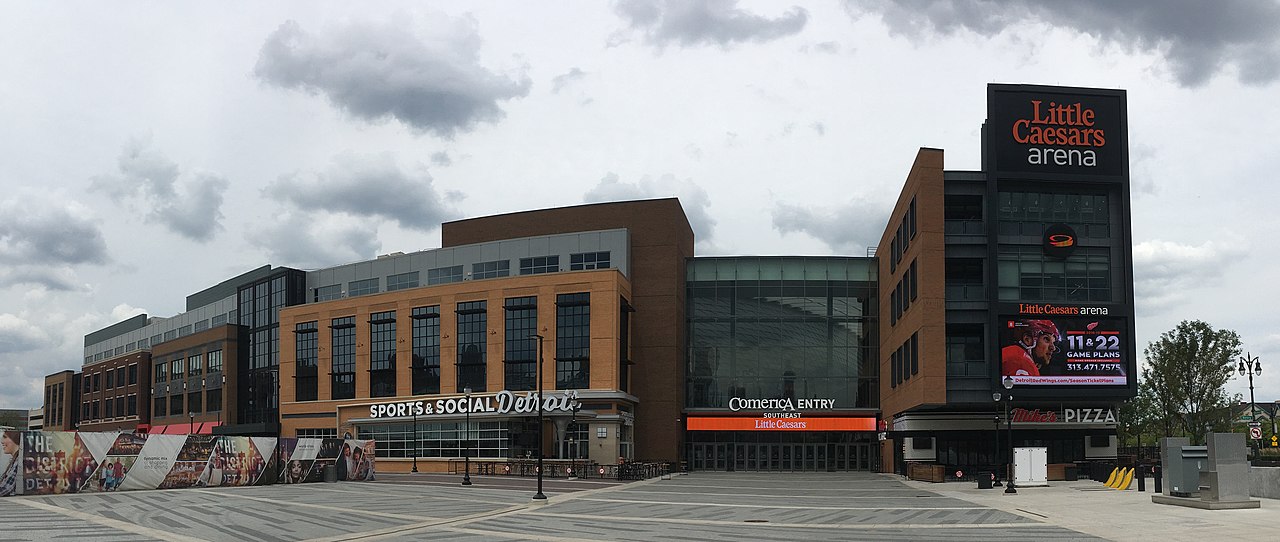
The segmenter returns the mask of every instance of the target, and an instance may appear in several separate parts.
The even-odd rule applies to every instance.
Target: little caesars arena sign
[[[379,418],[476,413],[513,414],[534,414],[538,413],[539,399],[537,392],[528,392],[520,396],[506,389],[493,395],[448,398],[431,401],[425,400],[408,401],[370,405],[369,412],[371,418]],[[567,390],[558,395],[543,397],[541,400],[543,412],[572,411],[580,407],[577,390]]]
[[[990,85],[988,91],[988,124],[986,128],[989,148],[994,151],[994,171],[1001,172],[1119,176],[1124,175],[1127,158],[1127,124],[1125,91],[1020,85]]]

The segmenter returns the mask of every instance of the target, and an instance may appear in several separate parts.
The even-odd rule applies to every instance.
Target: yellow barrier
[[[1118,471],[1119,473],[1119,468],[1113,468],[1113,470],[1105,483],[1106,487],[1111,487],[1115,481]]]
[[[1127,472],[1122,481],[1117,485],[1116,489],[1121,490],[1128,490],[1132,482],[1135,475],[1135,469],[1129,468]]]

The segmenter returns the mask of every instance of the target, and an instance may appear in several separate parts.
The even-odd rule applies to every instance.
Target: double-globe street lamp
[[[537,370],[537,403],[538,407],[537,436],[537,466],[536,470],[537,482],[537,493],[531,498],[536,501],[545,501],[546,497],[543,491],[543,403],[543,346],[545,337],[539,334],[533,334],[532,337],[537,339],[538,347]]]
[[[1248,353],[1241,358],[1238,367],[1238,372],[1240,376],[1247,376],[1249,384],[1251,409],[1250,416],[1251,423],[1259,423],[1257,417],[1257,410],[1254,395],[1254,386],[1253,379],[1255,375],[1261,376],[1262,367],[1257,356],[1252,356]],[[1272,418],[1274,435],[1274,415]]]

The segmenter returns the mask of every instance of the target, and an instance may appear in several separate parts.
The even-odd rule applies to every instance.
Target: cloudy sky
[[[727,0],[586,0],[574,2],[180,3],[5,2],[0,8],[0,372],[0,407],[38,407],[44,374],[80,366],[84,334],[141,312],[167,317],[182,312],[186,295],[263,264],[312,268],[440,246],[440,221],[583,202],[677,195],[694,225],[700,254],[864,254],[876,242],[918,147],[945,148],[947,169],[978,169],[987,83],[1001,82],[1121,88],[1128,90],[1139,349],[1185,318],[1239,331],[1246,348],[1266,364],[1257,399],[1280,400],[1280,259],[1276,255],[1280,104],[1280,3],[1266,0],[1179,1],[899,1],[754,2]]]

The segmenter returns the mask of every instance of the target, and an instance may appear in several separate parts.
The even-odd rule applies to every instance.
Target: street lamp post
[[[416,407],[411,406],[410,409],[413,416],[413,430],[414,452],[411,473],[417,473],[418,471],[417,461],[420,449],[419,446],[419,439],[418,420]]]
[[[1255,374],[1260,376],[1262,371],[1262,367],[1257,357],[1247,353],[1242,357],[1238,367],[1239,375],[1248,377],[1250,393],[1251,415],[1250,419],[1251,423],[1258,423],[1256,412],[1256,404],[1254,396],[1254,387],[1253,378]],[[1253,441],[1256,445],[1258,441]],[[1273,435],[1274,433],[1274,424],[1273,426]]]
[[[536,473],[537,479],[537,492],[532,498],[536,501],[545,501],[546,497],[543,491],[543,403],[543,349],[544,337],[538,333],[531,336],[536,338],[538,344],[537,383],[538,424],[537,431],[537,450],[538,448]]]
[[[999,476],[998,467],[1000,464],[1001,449],[1000,444],[999,433],[1000,417],[998,407],[997,412],[993,417],[995,438],[994,447],[993,461],[997,466],[993,478],[992,487],[1002,487]],[[992,395],[993,399],[998,405],[1001,400],[1002,396],[1000,392],[994,392]]]
[[[189,435],[194,433],[194,411],[189,411]]]
[[[1011,392],[1014,382],[1011,376],[1005,376],[1002,380],[1002,384],[1008,392],[1005,399],[1005,415],[1008,432],[1007,437],[1009,448],[1006,470],[1008,468],[1006,488],[1004,492],[1007,494],[1016,494],[1015,481],[1016,477],[1012,471],[1012,467],[1014,460],[1014,445],[1012,437],[1012,420],[1009,414],[1009,405],[1013,398]]]
[[[464,458],[464,475],[462,485],[467,486],[472,485],[469,473],[469,463],[471,447],[470,439],[471,435],[471,429],[469,420],[471,407],[471,395],[472,389],[467,386],[464,390],[467,407],[465,411],[465,421]]]

